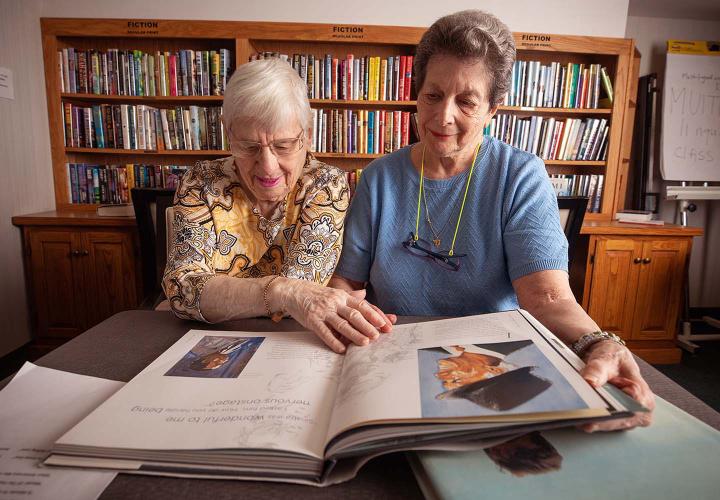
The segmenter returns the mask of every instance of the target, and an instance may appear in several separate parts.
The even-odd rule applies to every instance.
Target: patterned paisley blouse
[[[218,273],[241,278],[253,278],[276,275],[328,284],[339,258],[343,239],[344,221],[349,202],[349,192],[345,174],[340,169],[326,165],[308,154],[301,176],[272,216],[268,220],[251,204],[242,188],[231,157],[199,162],[184,175],[175,195],[172,228],[173,237],[163,280],[163,288],[176,315],[183,318],[205,321],[199,307],[204,284]]]

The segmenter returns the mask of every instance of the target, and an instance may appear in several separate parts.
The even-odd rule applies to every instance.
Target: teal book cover
[[[431,451],[415,452],[410,458],[417,478],[427,498],[462,499],[616,499],[650,500],[673,499],[689,499],[696,500],[720,498],[720,432],[658,397],[653,424],[646,428],[638,428],[631,431],[588,434],[575,429],[569,429],[535,432],[485,450],[449,452]]]

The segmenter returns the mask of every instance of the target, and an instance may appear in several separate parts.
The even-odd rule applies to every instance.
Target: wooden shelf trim
[[[153,150],[131,149],[90,148],[65,147],[66,153],[99,154],[109,154],[128,155],[147,154],[157,156],[209,156],[213,157],[224,156],[230,156],[230,150]]]
[[[542,160],[546,166],[562,166],[595,167],[602,167],[606,166],[606,161],[584,161],[562,160]],[[383,154],[372,154],[350,153],[326,152],[313,152],[313,155],[319,158],[356,158],[360,159],[365,158],[379,158],[385,155]]]
[[[16,226],[97,226],[120,227],[128,227],[133,228],[137,227],[135,217],[99,217],[95,211],[97,205],[87,205],[81,210],[60,210],[44,212],[12,217],[12,223]],[[87,209],[92,207],[92,211]]]
[[[61,93],[60,95],[63,100],[67,100],[107,102],[138,102],[142,103],[153,102],[160,102],[177,103],[194,102],[223,103],[223,96],[140,96],[118,95],[91,94],[81,93]]]
[[[309,99],[310,103],[314,107],[330,106],[333,107],[343,106],[352,107],[386,107],[415,108],[417,101],[414,100],[410,101],[372,100],[350,100],[328,99]]]
[[[341,153],[313,152],[312,154],[317,158],[342,158],[365,159],[373,159],[382,157],[385,154],[372,154],[350,153]]]
[[[704,229],[696,227],[687,227],[673,224],[655,225],[623,223],[616,221],[590,221],[586,220],[581,228],[580,234],[587,235],[616,235],[639,236],[701,236]]]
[[[510,106],[500,105],[498,108],[498,113],[523,113],[546,114],[569,115],[612,115],[612,109],[606,108],[560,108],[540,107]]]
[[[542,160],[546,166],[563,166],[598,167],[602,167],[606,166],[607,162],[605,161],[593,161],[571,160]]]

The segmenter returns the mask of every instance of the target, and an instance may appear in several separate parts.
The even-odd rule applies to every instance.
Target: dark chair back
[[[143,282],[143,302],[141,306],[147,308],[152,308],[159,302],[164,299],[161,283],[167,260],[167,249],[166,245],[167,231],[165,214],[168,207],[173,206],[174,189],[154,188],[133,188],[131,192],[139,233]]]
[[[567,197],[558,197],[557,199],[560,212],[561,220],[568,243],[568,257],[569,265],[571,264],[574,251],[578,243],[580,231],[586,211],[589,199],[588,197],[569,196]]]

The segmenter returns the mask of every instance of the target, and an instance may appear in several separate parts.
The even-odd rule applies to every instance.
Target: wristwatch
[[[621,345],[626,345],[624,341],[620,337],[613,333],[605,331],[595,331],[584,335],[570,345],[570,349],[581,358],[591,346],[600,341],[609,340],[617,343]]]

